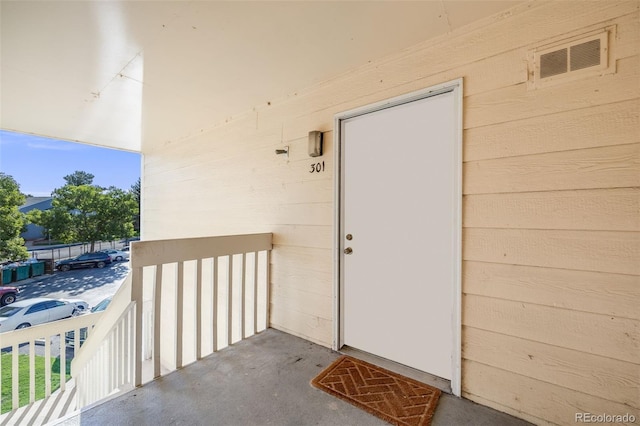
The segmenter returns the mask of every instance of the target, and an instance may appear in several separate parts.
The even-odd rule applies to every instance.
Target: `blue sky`
[[[35,196],[49,196],[54,189],[61,187],[65,184],[63,177],[78,170],[94,174],[94,184],[105,187],[114,186],[128,191],[140,176],[141,154],[76,143],[5,131],[0,130],[0,172],[10,175],[17,181],[23,193]]]

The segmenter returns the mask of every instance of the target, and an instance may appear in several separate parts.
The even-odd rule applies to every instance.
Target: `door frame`
[[[332,348],[337,351],[343,346],[343,284],[344,276],[343,272],[344,244],[342,224],[344,219],[344,176],[343,171],[345,164],[341,130],[343,121],[351,118],[449,92],[453,92],[455,105],[454,111],[457,130],[454,141],[455,173],[455,188],[454,207],[456,224],[453,239],[455,271],[451,271],[454,284],[453,288],[452,307],[453,316],[451,323],[453,340],[452,345],[452,369],[451,390],[454,395],[461,396],[461,312],[462,286],[461,282],[462,272],[462,148],[463,130],[462,109],[463,93],[463,78],[454,80],[357,108],[339,113],[334,116],[334,193],[334,205],[337,207],[334,212],[334,234],[333,249],[334,255],[333,328],[333,337]]]

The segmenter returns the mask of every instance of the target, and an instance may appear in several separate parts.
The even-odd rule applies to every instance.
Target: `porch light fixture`
[[[322,156],[323,152],[323,136],[321,131],[310,131],[308,137],[308,155],[311,157],[315,157]]]

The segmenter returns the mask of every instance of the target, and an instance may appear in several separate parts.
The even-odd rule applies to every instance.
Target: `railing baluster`
[[[259,252],[255,251],[254,254],[254,312],[253,316],[254,324],[254,334],[258,334],[258,276],[259,256]]]
[[[241,281],[241,338],[244,339],[246,338],[246,253],[242,253],[242,258]]]
[[[113,366],[113,385],[115,388],[119,388],[121,384],[120,374],[122,371],[122,322],[116,326],[115,335],[115,341],[113,359],[111,363]]]
[[[197,259],[196,276],[197,281],[196,284],[196,294],[195,298],[196,310],[196,322],[194,327],[196,338],[196,357],[198,360],[202,358],[202,290],[202,272],[202,259]]]
[[[110,371],[109,378],[110,378],[109,385],[109,389],[115,388],[117,384],[116,377],[116,373],[117,357],[115,356],[117,348],[117,327],[111,334],[110,339],[110,343],[108,357],[108,367]]]
[[[153,312],[153,352],[154,374],[154,378],[160,377],[161,373],[161,340],[162,296],[163,265],[155,265],[155,283],[153,295],[154,299]]]
[[[133,323],[135,320],[135,316],[133,311],[129,311],[128,315],[128,321],[130,325],[129,332],[129,375],[128,382],[131,383],[133,376],[134,378],[135,372],[135,334],[131,332],[134,328]]]
[[[92,390],[92,400],[95,400],[100,393],[103,392],[104,386],[103,384],[104,380],[104,375],[99,374],[98,364],[100,366],[103,362],[103,355],[104,345],[101,345],[97,353],[96,358],[92,364],[93,376],[97,378],[96,382],[96,386]]]
[[[129,339],[130,333],[129,328],[131,327],[129,319],[130,316],[127,314],[123,319],[122,327],[123,329],[123,349],[122,356],[123,368],[121,376],[121,385],[127,384],[130,378],[129,373],[129,362],[130,360],[129,356],[130,344],[129,346],[130,337]]]
[[[19,373],[18,344],[14,344],[12,347],[12,405],[13,409],[18,408],[19,404],[19,379],[18,375]]]
[[[266,275],[265,298],[266,302],[265,309],[265,329],[269,328],[270,320],[270,285],[269,287],[270,279],[270,251],[266,251],[266,265],[265,267],[266,271]]]
[[[213,275],[212,292],[213,307],[212,314],[212,329],[213,351],[217,352],[219,347],[218,336],[218,316],[219,308],[218,289],[218,257],[214,257],[213,260],[212,271]]]
[[[74,331],[74,344],[74,356],[76,355],[80,348],[80,328],[76,327]],[[89,331],[87,328],[87,336],[88,338]]]
[[[45,356],[44,360],[45,364],[45,397],[51,396],[51,380],[52,376],[51,361],[51,340],[49,335],[45,339]]]
[[[113,350],[113,330],[107,335],[105,348],[104,348],[102,365],[106,367],[107,371],[105,375],[104,386],[103,392],[107,392],[111,388],[112,384],[112,370],[110,360],[111,362],[111,354]]]
[[[29,346],[29,362],[30,372],[29,377],[30,375],[29,382],[29,402],[32,403],[35,401],[35,359],[35,340],[30,340],[28,344]]]
[[[233,322],[233,256],[231,253],[228,257],[229,260],[228,265],[228,303],[227,310],[228,318],[227,322],[228,330],[228,346],[232,346]]]
[[[135,353],[134,370],[135,378],[134,385],[137,387],[142,385],[142,365],[143,341],[142,330],[143,308],[143,286],[142,277],[143,267],[132,267],[132,292],[131,300],[136,303],[135,337]]]
[[[183,356],[183,340],[184,304],[184,262],[178,262],[177,281],[177,292],[176,303],[177,301],[176,312],[176,368],[182,368]]]
[[[60,376],[60,387],[61,391],[66,391],[66,349],[65,336],[63,332],[59,336],[60,364],[59,362],[60,368],[59,372]]]
[[[121,355],[123,350],[123,323],[117,325],[116,351],[115,366],[115,383],[116,387],[120,387],[124,383],[122,375],[123,367],[123,359]]]
[[[106,345],[103,346],[102,351],[102,355],[100,365],[103,366],[107,365],[108,361],[108,357],[110,342],[109,337],[107,337]],[[102,387],[101,391],[102,395],[107,393],[109,388],[109,374],[105,374],[107,375],[103,375]]]

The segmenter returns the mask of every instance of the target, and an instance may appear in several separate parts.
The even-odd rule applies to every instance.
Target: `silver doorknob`
[[[347,247],[346,249],[345,247],[344,253],[348,255],[351,254],[352,254],[353,251],[351,247]]]

